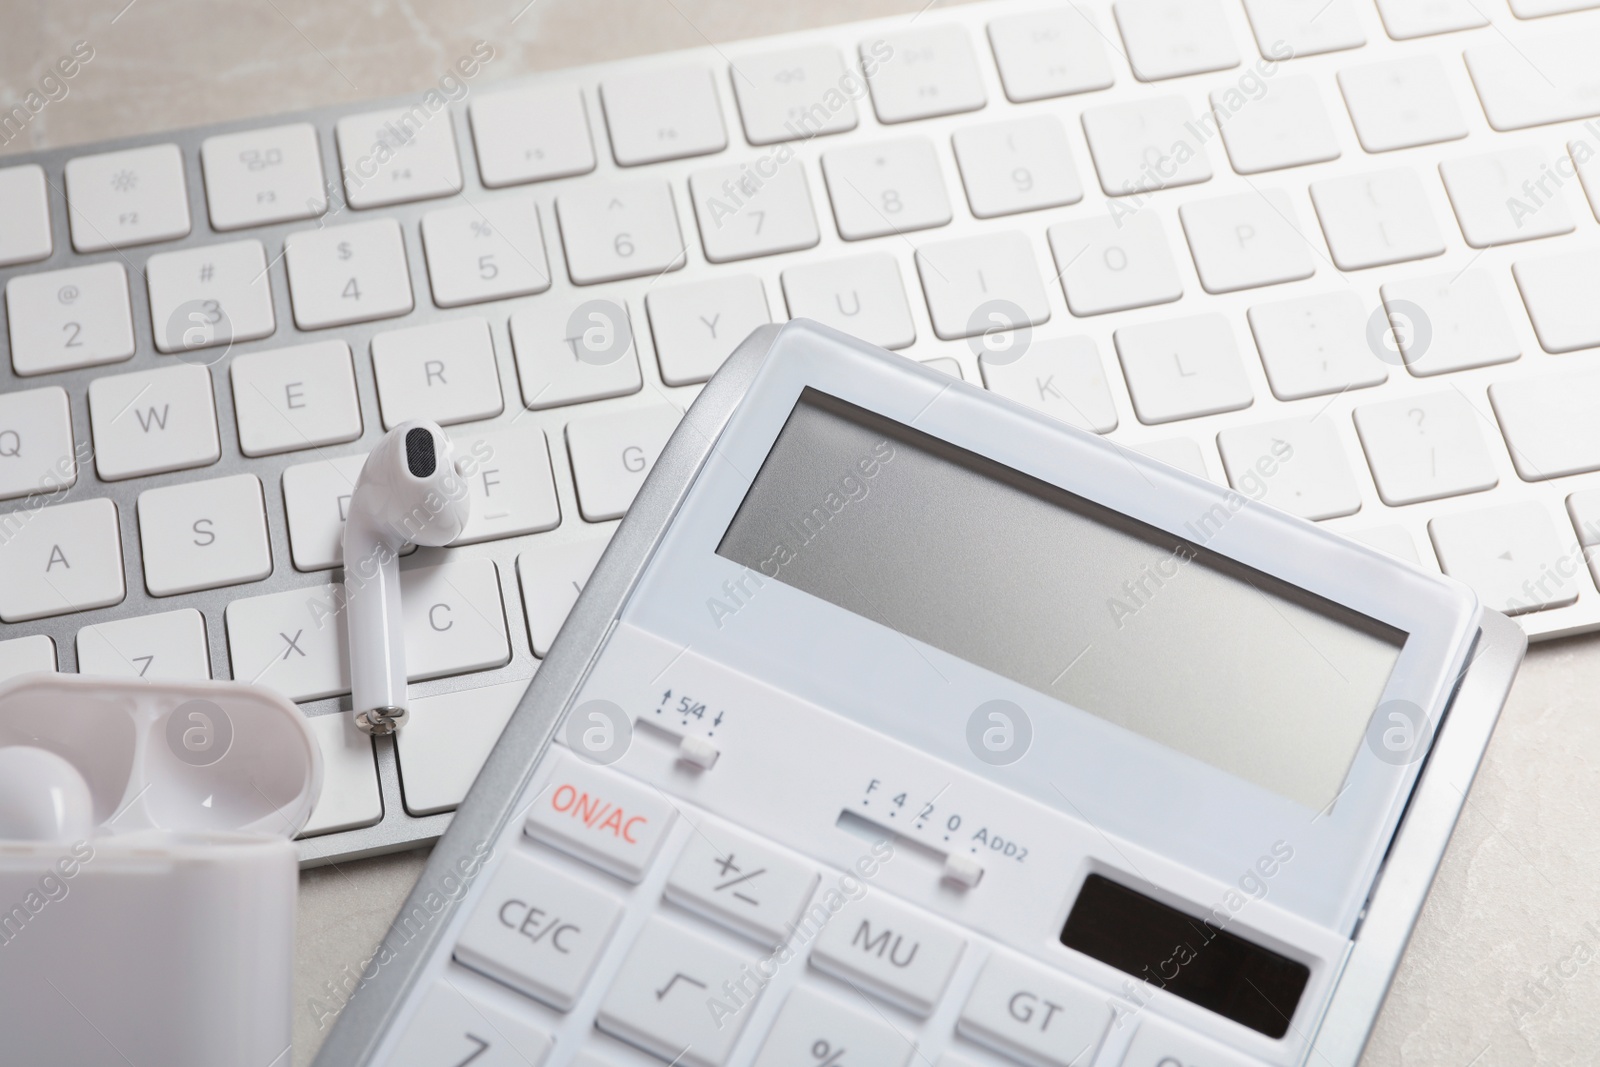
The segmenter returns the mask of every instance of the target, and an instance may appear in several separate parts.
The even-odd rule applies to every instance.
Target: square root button
[[[765,982],[756,953],[738,954],[705,937],[660,918],[653,918],[634,944],[600,1008],[596,1022],[598,1028],[680,1067],[721,1067],[726,1063]]]
[[[610,770],[584,762],[562,750],[556,769],[527,816],[525,830],[528,836],[548,844],[629,882],[638,883],[655,858],[677,813],[662,793]]]
[[[810,961],[817,969],[862,987],[918,1015],[929,1015],[948,985],[966,944],[963,938],[882,894],[872,893],[842,909],[819,934]]]
[[[959,1033],[1007,1055],[1041,1067],[1071,1067],[1092,1062],[1113,1015],[1110,1006],[1101,994],[1052,970],[1004,953],[997,953],[989,960],[963,1007],[958,1024]]]

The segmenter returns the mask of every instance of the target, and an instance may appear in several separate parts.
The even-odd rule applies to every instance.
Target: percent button
[[[839,1002],[807,986],[800,987],[788,998],[753,1067],[905,1067],[915,1050],[914,1044],[875,1016]]]

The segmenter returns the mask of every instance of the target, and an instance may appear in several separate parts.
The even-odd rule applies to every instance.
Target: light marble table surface
[[[913,13],[923,5],[905,0],[547,0],[471,3],[464,0],[237,0],[88,0],[71,4],[0,0],[0,101],[10,107],[79,39],[93,42],[96,57],[0,156],[18,152],[419,91],[480,38],[497,51],[478,86],[522,73],[884,15]],[[1363,1062],[1372,1067],[1515,1067],[1600,1064],[1600,639],[1598,635],[1535,646],[1522,670]],[[317,1022],[328,989],[369,956],[427,857],[422,851],[313,869],[302,876],[297,947],[294,1063],[307,1064],[327,1032]]]

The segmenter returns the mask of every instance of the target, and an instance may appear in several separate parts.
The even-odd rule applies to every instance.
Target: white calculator
[[[1295,455],[1274,441],[1236,493],[811,322],[758,329],[708,384],[671,439],[316,1062],[327,1065],[621,1067],[1243,1067],[1357,1063],[1526,646],[1522,632],[1460,585],[1254,501]]]

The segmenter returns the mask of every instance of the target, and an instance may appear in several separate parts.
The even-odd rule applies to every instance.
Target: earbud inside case
[[[0,686],[0,746],[30,746],[51,751],[75,766],[89,787],[95,829],[81,841],[0,841],[0,1024],[7,1062],[35,1064],[288,1064],[298,863],[292,839],[309,818],[322,786],[321,755],[303,714],[269,689],[234,683],[177,683],[33,674]]]

